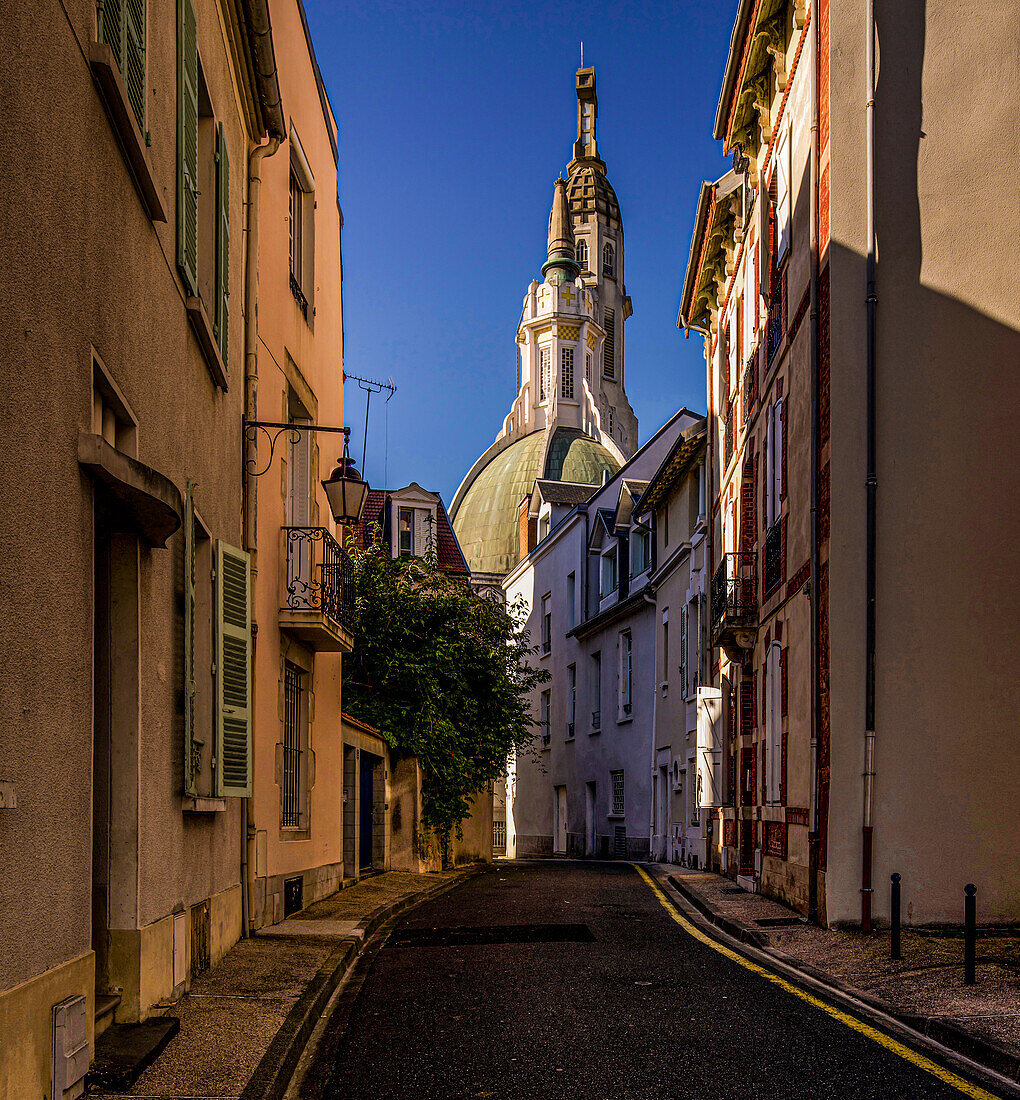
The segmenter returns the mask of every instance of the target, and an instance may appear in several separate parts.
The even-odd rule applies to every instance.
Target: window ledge
[[[89,44],[88,59],[91,70],[141,200],[152,222],[166,222],[166,216],[148,157],[145,138],[141,132],[129,101],[123,79],[111,48],[105,43],[93,42]]]
[[[593,736],[600,735],[602,731],[600,726],[600,728],[589,730],[589,736]]]
[[[225,392],[228,388],[226,367],[221,356],[211,323],[202,301],[199,297],[189,296],[185,302],[188,317],[194,331],[214,384]]]
[[[625,820],[626,814],[624,813],[610,813],[606,815],[608,820]]]
[[[627,724],[633,722],[633,715],[623,715],[617,718],[617,725]]]
[[[183,813],[206,814],[224,812],[228,806],[225,798],[219,798],[194,796],[182,796],[181,801],[181,809]]]

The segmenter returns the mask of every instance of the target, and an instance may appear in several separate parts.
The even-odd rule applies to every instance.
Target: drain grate
[[[407,947],[431,947],[565,942],[594,942],[594,936],[589,928],[582,924],[518,924],[514,925],[468,926],[405,929],[393,933],[386,944],[388,948]]]

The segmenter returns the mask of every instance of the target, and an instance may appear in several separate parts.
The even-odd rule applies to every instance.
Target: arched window
[[[615,260],[614,251],[612,245],[608,243],[603,247],[603,275],[609,277],[615,277]]]
[[[576,243],[576,261],[583,271],[588,269],[588,248],[586,240],[582,238]]]

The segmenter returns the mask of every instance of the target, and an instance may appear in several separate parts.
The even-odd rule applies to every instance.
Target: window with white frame
[[[541,622],[542,638],[542,651],[544,655],[551,651],[551,594],[547,594],[542,597],[541,606],[542,618]]]
[[[550,533],[551,527],[551,506],[547,503],[542,506],[539,514],[537,530],[538,540],[541,542]]]
[[[643,526],[634,528],[631,538],[631,574],[636,577],[647,570],[650,564],[650,532],[649,528]]]
[[[620,633],[619,642],[620,666],[619,678],[620,686],[620,698],[619,719],[632,717],[633,656],[633,644],[631,631],[627,630]]]
[[[588,247],[587,242],[584,238],[580,238],[577,242],[575,255],[576,261],[582,271],[587,270],[588,264]]]
[[[776,208],[776,264],[782,263],[788,253],[790,244],[792,213],[791,177],[789,128],[787,124],[782,130],[777,144],[775,172]]]
[[[546,690],[541,693],[540,702],[540,726],[542,743],[543,747],[548,747],[550,740],[551,690]]]
[[[603,599],[616,590],[618,581],[617,558],[617,549],[614,545],[601,555],[601,587],[600,594]]]
[[[668,683],[669,679],[670,666],[669,661],[669,609],[663,609],[661,622],[662,628],[662,642],[661,646],[662,658],[661,666],[662,678],[663,683]]]
[[[292,128],[290,133],[289,220],[289,251],[290,283],[293,295],[306,320],[311,320],[314,285],[314,234],[315,182],[306,156],[298,136]]]
[[[574,347],[561,347],[561,397],[570,400],[574,399]]]
[[[414,529],[414,508],[398,508],[398,552],[400,556],[413,556],[415,552]]]
[[[576,665],[572,663],[568,667],[568,702],[567,725],[566,735],[568,739],[574,737],[576,716],[576,692],[577,688],[576,675]]]
[[[782,742],[781,686],[782,670],[782,648],[779,642],[772,642],[767,651],[765,677],[765,765],[763,801],[767,804],[779,803],[781,794]]]
[[[624,782],[625,774],[623,770],[615,770],[610,772],[612,795],[612,815],[621,816],[625,814],[625,784]]]
[[[551,380],[551,348],[547,345],[539,348],[540,377],[539,396],[539,401],[544,401],[550,396]]]
[[[729,313],[728,338],[728,365],[729,369],[728,386],[728,392],[731,397],[736,391],[738,383],[740,345],[739,312],[739,303],[735,298],[730,302]]]

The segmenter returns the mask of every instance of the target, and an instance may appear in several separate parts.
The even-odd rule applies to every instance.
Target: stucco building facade
[[[980,920],[1015,921],[1020,899],[1011,866],[1018,841],[1015,795],[1020,779],[1003,715],[1016,713],[1016,598],[1009,580],[1017,517],[999,508],[1018,455],[1007,412],[1018,400],[1016,373],[998,366],[1018,359],[1020,286],[998,261],[1018,232],[1016,205],[983,186],[983,149],[1016,150],[1002,88],[1018,85],[1014,35],[1003,12],[978,20],[960,3],[905,9],[880,6],[872,28],[864,0],[819,0],[814,4],[750,0],[739,5],[714,133],[734,155],[734,171],[702,190],[679,322],[705,334],[710,410],[713,682],[721,691],[727,767],[713,864],[831,924],[887,920],[889,873],[903,875],[905,920],[921,924],[960,921],[964,882],[979,883]],[[976,440],[995,440],[996,461],[988,465]]]

